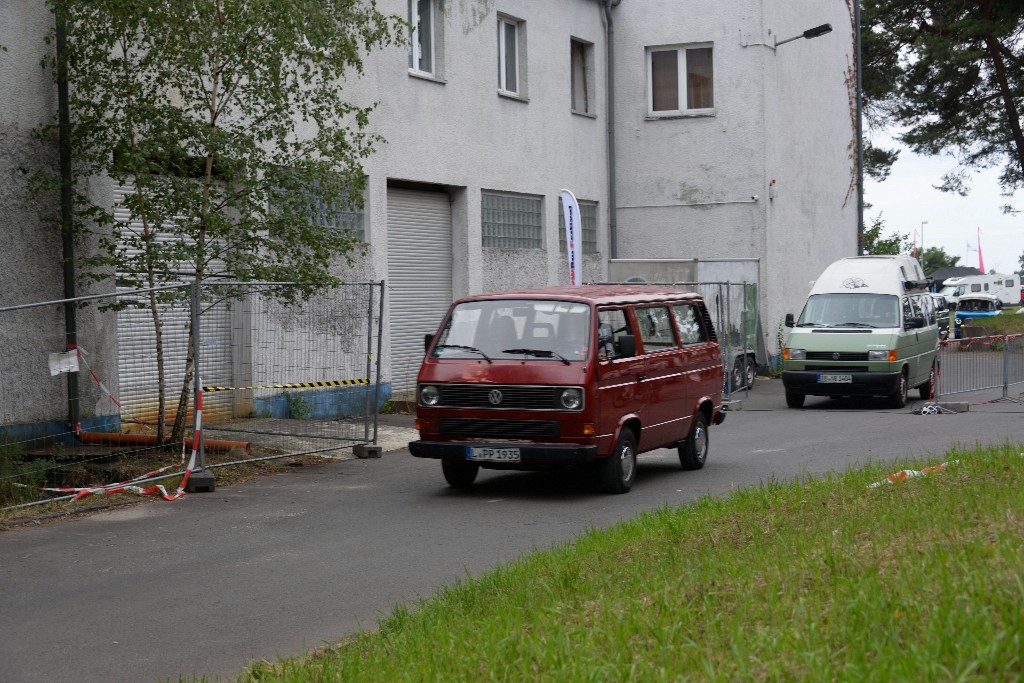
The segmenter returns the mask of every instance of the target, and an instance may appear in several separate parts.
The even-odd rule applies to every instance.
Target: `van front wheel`
[[[623,429],[612,454],[600,463],[600,475],[603,489],[608,493],[621,494],[629,491],[635,479],[637,462],[635,437],[630,429]]]
[[[787,406],[791,408],[802,408],[805,401],[805,395],[786,391],[785,395]]]
[[[472,462],[461,460],[448,460],[446,459],[442,461],[442,471],[447,482],[451,487],[460,489],[472,486],[479,472],[479,464]]]
[[[888,396],[889,406],[893,408],[902,408],[906,406],[908,395],[907,375],[901,372],[897,391]]]

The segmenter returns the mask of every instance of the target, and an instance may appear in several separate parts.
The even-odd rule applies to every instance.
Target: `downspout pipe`
[[[864,231],[864,160],[863,117],[862,35],[861,18],[861,0],[854,0],[854,23],[855,33],[856,67],[855,75],[856,115],[857,173],[856,179],[857,189],[857,255],[863,255],[864,251],[863,239]]]
[[[606,23],[606,48],[607,147],[608,193],[609,248],[611,260],[618,258],[617,232],[616,163],[615,132],[615,92],[614,59],[614,26],[612,18],[611,9],[619,5],[622,0],[604,0],[604,7]]]
[[[66,29],[64,19],[57,8],[55,18],[59,139],[60,210],[61,220],[64,300],[76,298],[74,255],[73,204],[71,158],[70,121],[66,57]],[[67,379],[68,421],[70,430],[77,434],[80,430],[80,392],[77,372],[68,372]],[[77,323],[75,302],[67,301],[64,305],[66,340],[66,350],[77,350]]]

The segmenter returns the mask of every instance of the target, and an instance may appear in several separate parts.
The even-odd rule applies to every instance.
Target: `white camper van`
[[[957,304],[961,296],[972,294],[988,294],[996,297],[1003,306],[1021,304],[1024,300],[1024,293],[1021,288],[1021,279],[1019,274],[986,274],[950,278],[945,280],[942,288],[939,292],[951,306]]]
[[[861,256],[842,259],[828,266],[813,286],[799,318],[787,313],[785,325],[791,329],[783,352],[782,376],[787,404],[794,408],[802,407],[807,395],[837,398],[848,396],[885,396],[891,407],[905,407],[909,387],[918,387],[922,398],[930,398],[933,386],[938,332],[935,306],[919,263],[909,256]]]

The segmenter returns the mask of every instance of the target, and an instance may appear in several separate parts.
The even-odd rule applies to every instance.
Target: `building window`
[[[484,192],[481,197],[482,217],[482,246],[488,248],[539,249],[543,247],[542,215],[542,202],[541,197]]]
[[[593,51],[593,45],[574,39],[570,41],[571,59],[571,110],[576,113],[591,114],[592,91]]]
[[[434,4],[436,0],[408,0],[408,19],[410,24],[409,69],[414,72],[435,76],[439,76],[435,55],[440,43],[438,32],[441,26],[435,22],[435,13]]]
[[[523,44],[525,37],[525,30],[523,22],[504,16],[498,16],[498,88],[501,93],[519,96],[525,96],[525,80],[523,70],[525,52]]]
[[[713,48],[709,45],[696,46],[648,48],[648,68],[649,112],[653,115],[665,115],[689,113],[706,113],[714,108],[713,77]]]
[[[577,200],[579,208],[581,225],[581,248],[583,254],[594,254],[599,252],[597,238],[597,220],[598,206],[596,202],[583,200]],[[565,233],[565,221],[561,198],[559,198],[559,237],[560,249],[562,253],[567,253],[567,245]]]
[[[335,230],[347,230],[352,232],[354,236],[364,240],[364,214],[362,198],[353,193],[349,198],[336,205],[328,205],[319,197],[314,198],[317,203],[316,212],[316,223],[322,227]]]

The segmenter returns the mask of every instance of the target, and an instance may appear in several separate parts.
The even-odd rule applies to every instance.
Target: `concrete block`
[[[380,458],[382,455],[382,447],[378,445],[362,444],[358,444],[353,447],[354,455],[358,458]]]
[[[193,471],[190,475],[185,489],[188,493],[203,492],[214,492],[216,488],[215,478],[213,472],[208,469],[198,471]]]

